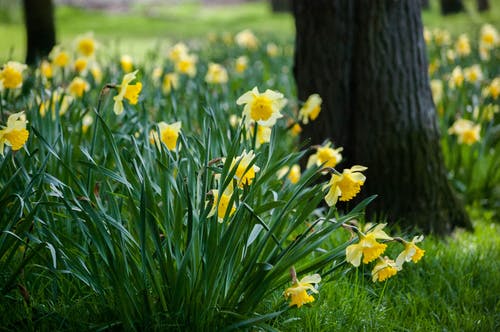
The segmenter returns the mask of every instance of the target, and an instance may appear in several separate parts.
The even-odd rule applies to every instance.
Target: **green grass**
[[[196,2],[176,5],[137,6],[124,13],[113,13],[60,6],[56,7],[56,18],[57,38],[60,43],[68,44],[78,35],[92,30],[103,44],[116,48],[118,42],[120,51],[136,56],[141,56],[144,50],[161,43],[169,43],[173,40],[192,38],[204,38],[208,32],[222,33],[227,31],[233,33],[249,28],[257,32],[273,35],[278,38],[291,39],[294,34],[294,25],[292,16],[286,13],[273,14],[266,2],[255,2],[238,5],[212,6],[208,7]],[[439,27],[449,30],[454,34],[465,31],[476,33],[485,21],[500,27],[500,4],[492,2],[492,9],[485,13],[476,13],[473,0],[465,0],[467,12],[445,17],[440,15],[437,2],[432,2],[431,11],[423,11],[423,20],[425,25],[431,28]],[[11,23],[0,23],[0,34],[3,38],[0,53],[0,60],[13,59],[22,60],[25,53],[25,33],[21,21],[20,8],[16,7]]]
[[[387,281],[387,285],[381,284],[373,284],[367,270],[367,276],[363,277],[361,268],[357,277],[353,271],[321,286],[319,298],[310,308],[292,309],[275,325],[281,329],[287,331],[379,331],[383,330],[394,331],[497,331],[500,327],[500,280],[497,275],[500,270],[500,224],[484,214],[475,216],[475,234],[458,231],[450,238],[445,240],[429,237],[424,240],[422,246],[426,251],[424,258],[410,269],[404,270],[395,277]]]

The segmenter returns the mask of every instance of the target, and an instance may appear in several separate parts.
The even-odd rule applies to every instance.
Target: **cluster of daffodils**
[[[364,231],[352,226],[347,226],[350,230],[354,230],[357,234],[359,242],[349,245],[346,249],[346,261],[356,267],[360,266],[362,260],[364,265],[376,261],[371,274],[373,282],[381,282],[395,275],[399,271],[403,269],[404,263],[412,261],[416,264],[423,256],[425,252],[415,244],[423,241],[423,236],[415,236],[412,241],[407,241],[401,238],[396,238],[390,237],[387,233],[383,231],[385,224],[380,224],[374,227],[370,224],[366,224]],[[395,261],[386,256],[382,256],[386,250],[388,242],[394,242],[396,241],[404,246],[403,250],[397,257]],[[380,242],[376,240],[385,241]]]

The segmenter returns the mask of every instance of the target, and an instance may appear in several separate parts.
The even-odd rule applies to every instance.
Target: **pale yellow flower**
[[[483,78],[483,74],[481,69],[479,65],[476,64],[472,66],[464,69],[464,74],[465,80],[471,83],[476,83],[482,80]]]
[[[429,76],[431,76],[439,69],[440,63],[440,62],[438,58],[435,58],[434,60],[429,63],[428,72],[429,72]]]
[[[236,72],[241,73],[242,73],[247,69],[249,60],[247,56],[241,56],[237,58],[235,62],[235,68]]]
[[[215,63],[209,63],[207,73],[205,77],[205,81],[210,84],[222,84],[227,83],[228,79],[228,74],[226,70],[222,65]]]
[[[101,83],[103,74],[102,75],[102,71],[100,67],[97,63],[94,62],[90,67],[90,72],[94,80],[97,84]]]
[[[4,88],[10,89],[14,89],[22,87],[23,81],[23,72],[27,67],[27,65],[14,61],[10,61],[5,64],[0,72],[0,85]]]
[[[90,87],[89,83],[84,79],[80,77],[75,77],[70,83],[68,87],[68,91],[72,96],[77,97],[79,98],[83,96],[84,92],[89,91]]]
[[[455,44],[455,48],[457,55],[462,57],[466,56],[470,54],[471,50],[469,39],[466,34],[461,34],[458,38]]]
[[[231,114],[229,118],[229,122],[231,126],[231,127],[236,128],[241,122],[241,118],[234,114]]]
[[[296,305],[299,309],[302,305],[313,302],[315,300],[313,296],[308,294],[307,291],[309,290],[312,292],[317,294],[318,292],[312,284],[317,284],[321,282],[321,278],[319,274],[313,274],[303,278],[299,281],[295,280],[292,286],[286,289],[283,293],[286,299],[290,299],[289,307]]]
[[[443,83],[442,81],[438,79],[433,79],[435,80],[431,80],[430,84],[433,98],[435,104],[439,104],[441,102],[443,95]]]
[[[367,169],[366,167],[357,165],[347,169],[343,170],[342,174],[332,174],[331,180],[323,188],[323,190],[328,189],[327,195],[325,196],[325,200],[330,207],[336,204],[337,200],[344,201],[348,201],[355,197],[360,191],[361,187],[365,183],[366,178],[361,172]]]
[[[282,117],[281,109],[286,105],[287,101],[281,93],[268,89],[263,93],[259,93],[258,88],[254,86],[253,90],[247,92],[238,98],[236,102],[239,106],[245,104],[242,115],[245,116],[247,123],[254,121],[261,125],[269,127],[273,126],[276,122],[276,120]]]
[[[449,87],[452,89],[461,87],[463,84],[464,79],[464,75],[461,67],[459,66],[458,66],[454,68],[450,76],[448,83]]]
[[[448,61],[450,64],[454,62],[456,59],[456,54],[454,50],[452,49],[448,49],[446,52],[446,57]]]
[[[277,173],[277,177],[281,179],[282,178],[286,175],[287,175],[287,179],[291,182],[289,183],[295,184],[300,180],[301,174],[301,170],[299,164],[295,164],[291,167],[285,166],[279,169]]]
[[[437,29],[435,30],[434,31],[434,36],[435,44],[438,46],[445,46],[450,44],[451,40],[450,34],[448,31],[444,30]]]
[[[53,121],[56,117],[56,111],[57,109],[60,115],[64,115],[67,111],[74,99],[71,95],[64,94],[62,89],[58,88],[52,92],[48,91],[48,98],[44,101],[40,103],[39,110],[40,116],[44,117],[49,109],[50,107],[51,114]]]
[[[238,183],[237,182],[238,187],[242,188],[246,185],[251,185],[255,177],[255,174],[260,171],[260,168],[254,164],[250,167],[250,165],[255,158],[255,154],[252,150],[247,153],[245,149],[242,154],[233,159],[230,166],[230,172],[236,167],[234,176]]]
[[[292,136],[297,136],[302,132],[302,128],[299,123],[294,123],[290,128],[290,129]]]
[[[344,149],[341,147],[335,149],[331,147],[331,143],[327,142],[324,146],[315,147],[317,152],[309,157],[307,164],[307,168],[311,167],[315,165],[319,167],[328,167],[333,168],[342,161],[342,156],[340,152]]]
[[[70,61],[70,57],[68,53],[69,52],[64,51],[61,46],[57,45],[52,49],[52,50],[49,56],[49,57],[52,61],[52,64],[57,67],[63,68],[69,65]]]
[[[380,282],[384,281],[389,278],[397,274],[397,272],[401,270],[401,267],[399,266],[392,260],[387,257],[382,258],[380,257],[378,262],[372,271],[372,281],[375,282],[379,281]]]
[[[7,121],[7,126],[0,129],[0,154],[3,155],[5,145],[11,146],[12,151],[16,151],[21,149],[27,141],[29,136],[29,132],[26,128],[27,121],[24,112],[21,112],[10,115]]]
[[[500,38],[497,30],[493,26],[489,24],[486,24],[482,26],[480,33],[480,45],[488,50],[493,48],[500,44]]]
[[[177,142],[181,128],[181,122],[177,122],[170,124],[166,124],[168,123],[162,121],[162,122],[158,123],[159,137],[158,132],[154,129],[150,131],[149,139],[151,144],[160,144],[160,142],[164,143],[169,150],[172,151],[176,149]]]
[[[309,96],[307,100],[302,107],[299,112],[299,121],[302,121],[303,124],[308,124],[310,120],[314,121],[318,116],[321,110],[322,99],[321,98],[318,94],[311,94],[313,95]]]
[[[134,66],[132,57],[129,55],[125,55],[122,55],[120,59],[120,63],[122,70],[126,73],[128,73],[132,71]]]
[[[423,32],[424,40],[427,45],[431,45],[430,44],[432,41],[432,33],[425,27],[424,26]]]
[[[87,34],[77,37],[76,42],[76,49],[78,53],[85,57],[90,57],[94,56],[97,47],[97,43],[94,38],[92,32],[87,33]]]
[[[493,79],[490,83],[485,89],[484,87],[483,93],[482,93],[484,97],[488,97],[489,96],[496,100],[500,95],[500,77],[496,77],[498,78]]]
[[[172,89],[177,89],[179,85],[179,77],[177,73],[171,72],[173,73],[168,73],[164,76],[162,85],[162,89],[165,94],[169,94],[170,93]]]
[[[183,58],[188,55],[189,50],[187,46],[183,43],[177,43],[169,50],[168,54],[169,60],[170,58],[173,62],[177,62],[179,61]]]
[[[88,131],[89,127],[93,124],[94,121],[93,117],[89,114],[87,114],[83,117],[82,122],[82,131],[84,134]]]
[[[384,252],[387,247],[386,244],[377,242],[376,239],[387,240],[393,240],[390,236],[382,230],[387,224],[378,224],[374,229],[369,231],[365,235],[363,232],[359,232],[359,243],[349,245],[346,249],[346,261],[356,267],[360,265],[362,256],[363,258],[363,263],[367,264],[376,259]]]
[[[123,111],[123,99],[127,99],[130,104],[135,105],[138,101],[138,97],[142,89],[142,83],[138,81],[135,85],[130,84],[136,77],[138,70],[134,71],[134,72],[126,74],[123,78],[120,86],[119,87],[119,91],[118,95],[113,98],[115,102],[114,105],[114,110],[115,114],[120,115]]]
[[[400,253],[396,259],[396,266],[402,267],[405,262],[414,261],[412,262],[416,263],[424,256],[425,250],[423,250],[416,245],[416,243],[422,242],[424,238],[422,234],[421,236],[415,236],[411,242],[405,241],[403,242],[405,249]]]
[[[276,57],[279,53],[279,49],[277,45],[273,43],[268,43],[266,47],[266,52],[269,57]]]
[[[455,121],[452,126],[448,129],[448,133],[457,135],[459,144],[465,143],[463,144],[471,145],[480,140],[480,136],[481,124],[476,124],[469,120],[459,118]]]
[[[257,128],[256,144],[255,147],[258,148],[263,144],[271,142],[270,141],[271,135],[272,131],[273,130],[269,127],[258,125]],[[252,140],[253,138],[255,125],[252,123],[249,128],[247,133]]]
[[[236,44],[241,47],[254,50],[257,49],[259,42],[256,36],[255,36],[251,30],[247,29],[246,29],[236,34],[235,39]]]
[[[155,83],[158,83],[162,77],[163,75],[163,68],[160,66],[155,66],[153,70],[151,75],[152,79]]]
[[[175,70],[178,72],[182,74],[186,74],[191,77],[194,77],[196,74],[196,64],[198,60],[198,59],[196,55],[185,54],[181,59],[175,63]]]
[[[87,63],[88,63],[87,59],[82,57],[83,58],[80,58],[76,59],[73,65],[76,72],[80,74],[84,74],[87,68]]]
[[[230,205],[233,192],[232,187],[230,186],[219,196],[219,190],[214,190],[216,189],[211,190],[213,197],[213,204],[210,212],[207,217],[214,216],[217,210],[217,216],[218,222],[222,223],[227,213],[228,217],[232,216],[236,210],[234,202]]]
[[[45,78],[48,79],[52,78],[53,74],[53,72],[52,65],[47,60],[43,60],[40,64],[40,71],[41,75]]]

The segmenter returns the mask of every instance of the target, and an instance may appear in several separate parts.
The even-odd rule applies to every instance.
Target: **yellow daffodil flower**
[[[181,122],[177,122],[170,124],[166,124],[168,123],[162,121],[162,122],[158,123],[158,126],[160,137],[155,129],[150,131],[149,139],[151,144],[158,144],[162,141],[168,149],[172,151],[175,150],[181,127]]]
[[[448,84],[451,89],[462,87],[464,79],[464,75],[461,67],[459,66],[458,66],[454,68],[449,79]]]
[[[21,112],[10,115],[7,121],[7,126],[0,129],[0,153],[3,157],[4,145],[11,146],[12,151],[16,151],[21,149],[27,141],[29,136],[29,132],[26,128],[27,121],[24,112]]]
[[[71,82],[68,87],[68,91],[72,96],[77,97],[79,98],[83,96],[84,92],[89,91],[90,87],[89,83],[87,81],[80,77],[75,77]]]
[[[230,208],[230,203],[233,193],[232,187],[230,186],[219,196],[219,191],[215,189],[211,190],[213,197],[213,204],[210,212],[207,217],[211,217],[217,212],[218,222],[222,223],[227,212],[228,213],[228,217],[232,216],[236,210],[234,202],[232,204]]]
[[[252,150],[247,153],[245,149],[242,154],[233,159],[231,163],[230,170],[233,170],[236,166],[236,170],[234,176],[238,182],[238,187],[242,188],[243,186],[247,185],[251,185],[256,173],[260,171],[260,168],[254,164],[252,167],[248,167],[255,157],[253,150]]]
[[[235,39],[236,44],[240,47],[249,49],[253,50],[257,49],[259,42],[257,38],[250,29],[246,29],[236,34]]]
[[[340,152],[344,149],[342,147],[336,148],[338,149],[333,149],[330,142],[328,142],[323,146],[316,147],[317,152],[309,157],[307,164],[307,168],[311,167],[315,165],[319,167],[329,167],[333,168],[342,161],[342,156]]]
[[[22,73],[28,66],[14,61],[10,61],[5,64],[0,72],[0,85],[8,89],[13,89],[20,88],[23,83],[23,78]]]
[[[93,123],[94,121],[93,117],[89,114],[88,114],[84,116],[82,120],[82,132],[85,134]]]
[[[185,74],[191,77],[195,76],[197,71],[196,66],[198,59],[196,55],[184,54],[186,55],[182,56],[180,60],[175,63],[175,69],[178,73]]]
[[[84,74],[87,68],[87,63],[88,63],[87,59],[82,57],[83,58],[80,58],[76,59],[73,65],[75,70],[78,74]]]
[[[122,55],[120,59],[120,64],[123,71],[123,72],[128,73],[129,73],[133,70],[134,64],[133,66],[133,61],[132,56],[124,54],[126,55]]]
[[[256,145],[254,147],[259,148],[262,144],[269,143],[271,137],[272,129],[269,127],[258,125],[257,128]],[[249,139],[253,139],[253,136],[255,131],[255,127],[254,123],[251,123],[248,129],[247,134]]]
[[[453,124],[448,130],[448,134],[454,134],[458,136],[458,141],[460,144],[465,143],[463,144],[471,145],[480,140],[480,135],[481,125],[465,119],[457,119]]]
[[[67,111],[74,99],[71,95],[67,95],[62,93],[64,92],[60,88],[52,92],[48,91],[48,98],[44,102],[40,102],[39,111],[40,114],[43,118],[46,114],[48,109],[50,108],[51,114],[53,121],[56,117],[56,111],[57,109],[60,115],[64,115]]]
[[[301,170],[299,164],[295,164],[291,167],[285,166],[279,169],[277,173],[277,177],[281,179],[282,178],[286,175],[287,175],[287,179],[291,182],[289,183],[295,184],[300,180],[301,174]]]
[[[188,54],[189,50],[187,46],[183,43],[176,43],[169,51],[168,56],[173,62],[177,62],[179,61]]]
[[[437,46],[446,46],[450,44],[451,40],[450,34],[448,31],[444,30],[443,30],[438,29],[434,30],[434,39]]]
[[[247,69],[249,60],[247,56],[241,56],[237,58],[235,62],[235,69],[237,73],[242,73]]]
[[[222,84],[227,83],[228,79],[228,75],[226,69],[222,66],[220,64],[214,63],[209,63],[207,73],[205,77],[205,81],[210,84]]]
[[[177,89],[179,85],[179,77],[177,73],[168,73],[163,77],[162,89],[165,94],[169,94],[170,93],[172,89]]]
[[[336,174],[332,174],[331,180],[325,185],[323,189],[328,189],[328,193],[325,197],[325,200],[330,207],[336,204],[338,199],[341,201],[348,201],[355,197],[360,191],[361,186],[365,183],[366,178],[361,172],[367,169],[366,167],[357,165],[349,169],[344,169],[341,175]]]
[[[377,242],[376,239],[389,240],[393,239],[382,230],[387,224],[378,224],[374,229],[370,231],[365,234],[363,232],[359,232],[359,243],[349,245],[346,249],[346,261],[356,267],[360,265],[361,261],[361,257],[363,257],[363,263],[367,264],[379,257],[384,252],[387,247],[386,244]]]
[[[482,80],[483,76],[483,74],[479,65],[476,64],[472,66],[464,69],[464,76],[465,80],[473,84],[478,82]]]
[[[268,43],[266,47],[266,52],[269,57],[276,57],[279,53],[279,49],[277,45],[273,43]]]
[[[295,123],[290,127],[290,131],[293,137],[297,136],[302,132],[302,128],[299,123]]]
[[[415,236],[411,242],[404,241],[403,243],[406,248],[400,253],[396,259],[396,266],[402,267],[405,262],[414,261],[412,262],[416,263],[424,256],[425,250],[423,250],[416,245],[416,243],[422,242],[424,238],[422,234],[421,236]]]
[[[52,61],[52,64],[57,67],[63,68],[69,65],[70,61],[70,57],[68,53],[61,48],[61,46],[57,45],[52,49],[52,50],[49,56],[49,57]]]
[[[493,26],[489,24],[486,24],[482,26],[480,33],[480,46],[481,46],[489,50],[495,47],[499,44],[500,44],[500,38],[498,32]]]
[[[430,30],[425,27],[424,26],[423,34],[426,45],[430,45],[432,41],[432,34]]]
[[[78,53],[85,57],[90,57],[94,56],[96,48],[97,48],[97,43],[93,37],[93,33],[90,32],[86,34],[78,37],[77,36],[76,43],[76,49]]]
[[[318,94],[314,94],[310,96],[309,96],[307,100],[302,107],[299,112],[299,121],[302,121],[303,124],[308,124],[310,120],[314,121],[318,116],[321,110],[322,99],[321,98]]]
[[[136,77],[138,70],[127,74],[123,78],[120,86],[119,87],[119,91],[118,95],[113,98],[115,102],[114,105],[114,110],[115,114],[120,115],[123,111],[123,99],[126,99],[132,105],[137,104],[139,95],[142,89],[142,83],[138,82],[135,84],[130,84]]]
[[[102,71],[99,65],[98,64],[94,62],[91,66],[90,68],[90,72],[94,80],[97,84],[101,83],[103,74],[102,75]]]
[[[272,127],[276,122],[276,120],[282,117],[281,109],[286,105],[287,101],[281,93],[268,89],[263,93],[259,93],[258,88],[254,87],[253,89],[240,96],[236,102],[239,105],[245,105],[242,114],[245,116],[247,123],[254,121],[263,126]]]
[[[401,267],[397,266],[395,262],[387,257],[383,258],[379,257],[379,260],[372,271],[372,282],[378,282],[376,281],[382,282],[393,276],[397,274],[397,272],[401,270]]]
[[[461,34],[458,38],[455,44],[455,48],[457,55],[462,57],[466,56],[470,54],[471,50],[469,39],[466,34]]]
[[[442,99],[443,95],[443,83],[442,81],[438,79],[433,79],[435,80],[431,80],[430,84],[433,98],[435,104],[439,104]]]
[[[498,78],[493,79],[489,85],[483,90],[483,96],[486,97],[490,96],[494,99],[496,100],[500,95],[500,77],[496,77]]]
[[[40,64],[40,72],[43,78],[48,79],[52,78],[53,74],[53,72],[52,65],[47,60],[43,60]]]
[[[313,274],[303,278],[299,281],[295,280],[291,287],[286,289],[283,294],[285,298],[290,300],[289,307],[296,305],[299,309],[302,305],[313,302],[315,300],[313,296],[308,294],[307,291],[309,290],[312,292],[317,294],[318,292],[312,284],[317,284],[321,282],[321,278],[319,274]]]

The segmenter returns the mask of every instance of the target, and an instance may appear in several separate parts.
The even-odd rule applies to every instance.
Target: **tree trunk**
[[[460,12],[464,10],[464,6],[463,5],[462,0],[440,0],[441,6],[441,14],[444,15],[452,14]]]
[[[470,222],[461,203],[457,199],[448,182],[440,145],[434,106],[428,81],[426,52],[420,16],[420,3],[415,1],[369,0],[318,0],[308,3],[298,0],[294,2],[297,34],[294,72],[298,88],[299,99],[304,100],[312,93],[319,93],[323,99],[323,110],[316,121],[303,128],[302,140],[311,138],[313,143],[319,143],[326,138],[330,138],[339,146],[343,146],[347,167],[357,164],[368,166],[366,184],[362,192],[366,195],[376,193],[380,195],[367,212],[387,216],[389,221],[399,221],[405,225],[418,226],[424,231],[444,234],[449,232],[456,226],[470,227]]]
[[[48,55],[54,46],[55,42],[54,11],[53,5],[51,0],[23,0],[25,22],[27,34],[27,50],[26,63],[31,64],[35,64],[40,59]]]
[[[429,0],[421,0],[421,5],[422,9],[426,10],[430,9],[430,4]]]
[[[273,12],[289,12],[291,8],[291,0],[271,0],[271,7]]]
[[[488,11],[490,8],[489,0],[477,0],[477,8],[479,12]]]

